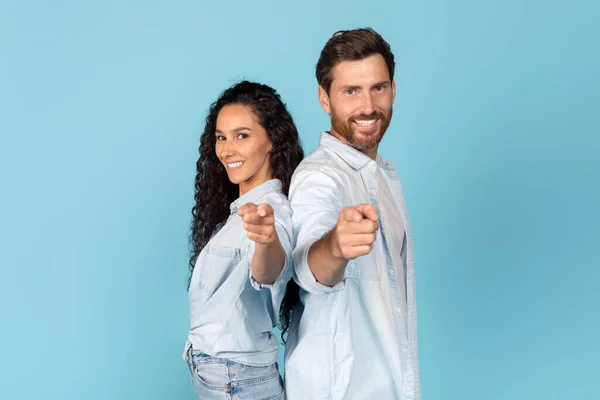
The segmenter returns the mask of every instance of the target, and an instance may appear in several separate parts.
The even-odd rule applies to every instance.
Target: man
[[[420,399],[414,269],[411,233],[402,189],[393,165],[378,154],[378,146],[390,123],[395,95],[394,57],[387,42],[371,28],[337,32],[325,45],[316,68],[319,100],[323,108],[331,117],[331,130],[321,134],[320,146],[299,164],[292,180],[289,197],[293,211],[293,225],[297,241],[294,253],[295,273],[294,278],[300,287],[300,303],[296,306],[287,339],[285,371],[286,398],[291,400],[340,399]]]

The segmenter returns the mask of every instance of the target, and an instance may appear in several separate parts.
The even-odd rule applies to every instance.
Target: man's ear
[[[319,101],[323,109],[326,113],[331,114],[331,112],[329,96],[326,91],[323,87],[319,85],[318,89],[318,93]]]

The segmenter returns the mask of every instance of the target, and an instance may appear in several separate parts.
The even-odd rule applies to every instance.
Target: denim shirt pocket
[[[205,249],[206,250],[202,256],[202,273],[200,277],[199,284],[200,289],[209,297],[213,295],[221,286],[235,269],[239,263],[241,259],[242,252],[240,248],[228,247],[214,245],[208,244]]]
[[[350,261],[346,267],[345,278],[351,279],[371,281],[375,281],[380,280],[380,276],[378,270],[375,258],[369,254],[368,255],[362,256]],[[376,250],[373,248],[372,252]]]

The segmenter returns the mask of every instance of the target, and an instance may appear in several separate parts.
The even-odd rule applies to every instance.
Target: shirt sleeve
[[[318,171],[313,169],[297,170],[290,189],[290,202],[293,212],[292,219],[296,245],[293,252],[294,272],[294,278],[298,285],[309,293],[322,294],[340,290],[345,286],[344,280],[332,287],[318,283],[308,264],[308,254],[310,247],[332,229],[336,225],[339,213],[344,206],[345,198],[340,180],[335,175],[333,171],[324,168]]]

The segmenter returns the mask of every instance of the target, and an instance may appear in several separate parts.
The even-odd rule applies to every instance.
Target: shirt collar
[[[321,132],[320,145],[333,151],[349,165],[354,169],[359,170],[366,166],[370,162],[374,162],[371,158],[335,137],[328,132]],[[393,164],[378,153],[376,159],[377,166],[388,170],[394,170]]]
[[[232,214],[237,213],[240,207],[248,203],[255,203],[264,195],[270,192],[275,191],[281,191],[282,187],[282,182],[278,179],[271,179],[257,186],[246,193],[240,197],[230,204],[230,209]]]

